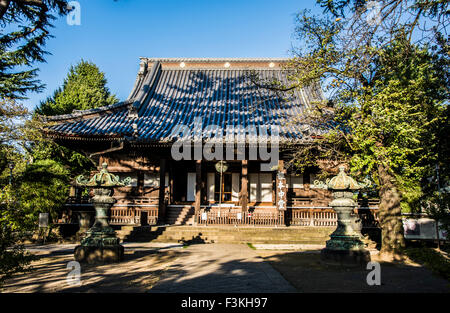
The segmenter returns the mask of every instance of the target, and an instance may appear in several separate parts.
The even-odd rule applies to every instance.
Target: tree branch
[[[9,7],[10,3],[11,0],[0,0],[0,20],[1,20],[7,11]]]

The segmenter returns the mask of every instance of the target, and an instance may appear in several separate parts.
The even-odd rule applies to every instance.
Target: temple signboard
[[[286,194],[287,194],[286,182],[286,178],[284,173],[280,171],[277,173],[276,186],[276,196],[277,194],[276,201],[277,209],[280,211],[285,211],[287,208],[287,198]]]

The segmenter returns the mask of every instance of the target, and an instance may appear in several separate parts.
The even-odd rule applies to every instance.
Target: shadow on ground
[[[372,261],[376,261],[380,263],[380,273],[381,285],[376,285],[370,286],[367,282],[367,277],[373,268],[367,269],[365,267],[353,268],[347,268],[325,265],[320,261],[320,254],[316,253],[301,252],[282,252],[258,251],[258,253],[265,261],[270,263],[276,270],[300,292],[330,292],[337,293],[346,292],[353,293],[357,292],[396,293],[446,293],[450,292],[450,282],[434,274],[428,269],[416,263],[391,263],[379,261],[376,256],[372,257]]]
[[[72,251],[43,253],[41,260],[34,263],[35,272],[20,274],[7,281],[2,291],[7,292],[171,292],[196,292],[200,293],[217,292],[351,292],[412,292],[416,293],[439,292],[448,293],[450,290],[448,281],[433,274],[427,269],[417,264],[401,264],[381,263],[381,286],[369,286],[365,280],[369,271],[364,268],[344,269],[322,265],[317,251],[307,251],[297,252],[253,250],[243,244],[195,244],[179,248],[175,248],[135,251],[126,251],[125,259],[122,263],[99,265],[81,265],[81,286],[72,286],[68,284],[67,277],[71,269],[67,269],[67,263],[73,260]]]
[[[132,253],[126,253],[124,261],[120,263],[97,265],[81,264],[81,285],[72,285],[77,282],[73,280],[73,274],[74,267],[68,268],[68,263],[74,260],[72,250],[68,253],[59,251],[42,254],[40,260],[33,263],[34,270],[31,272],[17,275],[7,281],[2,292],[72,292],[76,293],[105,292],[144,292],[150,289],[156,284],[165,268],[171,262],[176,259],[179,253],[175,250],[168,250],[162,251],[163,250],[139,251],[135,251]]]

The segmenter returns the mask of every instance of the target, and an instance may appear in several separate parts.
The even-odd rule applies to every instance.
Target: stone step
[[[194,208],[188,207],[184,208],[169,208],[167,212],[167,213],[176,212],[181,212],[194,211]]]
[[[185,207],[183,208],[168,208],[167,213],[169,215],[173,215],[177,214],[195,212],[194,208],[192,207]]]
[[[181,217],[167,218],[166,217],[166,221],[170,224],[172,224],[169,222],[181,221],[185,220],[189,220],[194,219],[194,216],[179,216]]]
[[[334,230],[334,228],[322,229],[318,227],[314,228],[300,228],[280,227],[276,228],[268,227],[257,227],[249,226],[251,227],[233,226],[231,225],[227,227],[199,226],[172,226],[158,227],[160,228],[164,228],[164,231],[170,232],[187,231],[195,232],[196,231],[221,231],[253,233],[267,232],[288,234],[293,233],[297,234],[300,233],[320,233],[318,234],[328,233]],[[157,228],[153,228],[152,231],[159,229]]]
[[[207,242],[238,243],[247,243],[245,242],[271,244],[269,243],[304,244],[324,244],[330,238],[329,236],[335,228],[331,227],[282,228],[258,227],[226,227],[182,226],[170,226],[166,227],[162,226],[158,227],[153,226],[139,231],[135,230],[128,234],[122,232],[124,241],[133,241],[146,242],[150,241],[161,242],[176,242],[194,240],[196,239]]]
[[[189,209],[188,211],[174,212],[170,212],[167,217],[166,220],[167,224],[180,225],[193,224],[195,218],[194,214],[195,214],[194,210]]]
[[[187,234],[189,233],[181,234],[175,234],[171,233],[167,234],[164,233],[158,236],[158,238],[175,238],[190,237],[188,238],[197,237],[213,237],[234,238],[237,240],[259,240],[257,241],[264,240],[301,240],[305,241],[312,240],[328,240],[330,236],[323,236],[319,237],[319,236],[314,237],[308,236],[292,236],[286,237],[280,236],[276,237],[270,236],[238,236],[231,234],[227,234],[221,233],[217,234],[211,233],[207,233]]]
[[[159,237],[150,241],[155,242],[164,242],[177,243],[183,241],[199,241],[221,243],[249,243],[270,244],[310,244],[325,245],[326,240],[278,240],[280,239],[274,240],[256,240],[254,239],[238,240],[234,238],[220,237],[210,237],[207,236],[203,237],[181,237],[183,238],[175,237]]]

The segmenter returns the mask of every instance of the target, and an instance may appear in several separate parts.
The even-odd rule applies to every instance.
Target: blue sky
[[[68,25],[65,16],[54,22],[55,27],[51,33],[56,37],[49,39],[45,49],[52,54],[47,56],[46,63],[39,64],[39,78],[47,87],[41,94],[30,93],[24,103],[29,109],[33,109],[40,101],[51,95],[56,88],[62,84],[70,66],[77,63],[82,58],[93,62],[106,74],[109,89],[121,100],[125,99],[133,86],[139,66],[139,57],[288,57],[291,46],[294,41],[293,35],[295,14],[307,8],[320,12],[314,0],[239,0],[163,0],[159,1],[147,0],[79,0],[81,8],[81,25]]]

